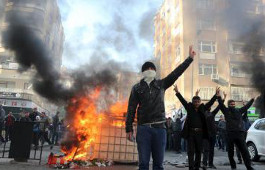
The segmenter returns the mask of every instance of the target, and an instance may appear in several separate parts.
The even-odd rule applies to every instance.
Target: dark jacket
[[[225,117],[226,123],[226,131],[245,131],[243,126],[244,126],[242,118],[242,114],[246,112],[253,103],[254,101],[254,99],[252,99],[244,106],[240,108],[227,108],[223,103],[220,96],[219,98],[218,96],[218,100],[220,108]]]
[[[26,116],[22,117],[18,120],[21,122],[31,122],[32,120],[28,117],[24,117]]]
[[[224,133],[226,133],[226,122],[223,120],[219,120],[218,124],[218,128],[219,132],[223,134]]]
[[[164,96],[165,92],[182,74],[188,67],[193,60],[190,56],[187,59],[165,78],[160,80],[154,80],[148,85],[143,79],[132,88],[129,100],[127,113],[126,126],[126,132],[133,132],[133,127],[132,125],[135,117],[136,109],[137,111],[137,120],[139,125],[147,123],[162,121],[166,121],[165,115]]]
[[[32,121],[36,121],[36,116],[40,115],[40,113],[38,112],[34,112],[30,113],[29,117],[31,120]]]
[[[177,118],[175,122],[172,122],[172,128],[173,132],[181,131],[182,129],[181,125],[182,127],[182,123],[180,119],[181,118]]]
[[[13,126],[16,119],[15,118],[13,115],[7,115],[5,119],[5,126],[8,127],[12,127]]]
[[[53,118],[52,122],[53,126],[53,130],[56,131],[58,131],[59,121],[59,116],[57,115],[56,114]]]
[[[191,116],[193,114],[200,114],[201,121],[202,121],[203,136],[206,140],[209,137],[208,132],[206,121],[206,118],[205,113],[214,103],[217,98],[215,94],[210,101],[205,104],[201,104],[198,109],[197,113],[192,103],[190,102],[188,103],[183,97],[180,93],[177,93],[176,95],[186,110],[187,112],[187,117],[185,122],[184,127],[182,131],[182,137],[184,138],[188,138],[191,126],[189,122],[190,122]]]
[[[206,121],[208,130],[208,134],[211,136],[215,136],[217,133],[217,128],[215,122],[215,117],[218,112],[220,109],[220,108],[218,105],[212,112],[206,111],[205,115],[206,117]]]

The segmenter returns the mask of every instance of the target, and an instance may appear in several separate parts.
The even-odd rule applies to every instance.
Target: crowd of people
[[[40,144],[43,145],[46,141],[50,146],[51,150],[52,149],[54,145],[59,145],[59,142],[62,137],[65,130],[65,125],[64,127],[63,119],[59,121],[59,116],[60,112],[57,112],[52,118],[48,116],[47,116],[45,112],[38,112],[37,108],[33,108],[32,112],[23,111],[19,114],[20,115],[15,117],[12,112],[8,112],[7,116],[6,113],[2,105],[0,105],[0,138],[1,144],[9,141],[12,140],[12,134],[14,127],[14,125],[15,121],[24,122],[33,122],[33,129],[32,142],[34,149],[38,149]]]
[[[126,124],[126,135],[127,139],[133,142],[135,131],[134,133],[133,124],[137,112],[137,129],[136,138],[138,153],[140,170],[149,170],[150,157],[152,156],[153,160],[153,169],[160,170],[164,169],[163,165],[165,149],[173,149],[178,153],[187,151],[189,170],[199,170],[199,168],[207,169],[208,168],[216,169],[214,162],[214,150],[215,146],[227,152],[231,168],[236,170],[236,163],[234,159],[234,150],[236,145],[238,155],[243,157],[238,159],[242,164],[242,158],[245,165],[248,170],[253,170],[249,153],[246,144],[246,130],[249,128],[250,124],[247,118],[247,111],[254,101],[254,98],[240,108],[236,106],[236,102],[231,99],[227,101],[227,106],[224,105],[226,94],[216,87],[216,92],[208,103],[202,103],[199,94],[199,89],[190,102],[186,101],[177,86],[173,83],[182,75],[192,62],[196,54],[191,45],[189,48],[189,57],[169,74],[164,79],[155,79],[156,75],[156,66],[151,62],[145,62],[142,66],[142,71],[143,79],[138,83],[133,86],[129,99],[128,106]],[[175,115],[173,119],[165,117],[165,111],[164,98],[165,92],[170,86],[174,86],[175,95],[187,112],[186,116],[180,115]],[[215,121],[215,116],[220,110],[224,116],[221,116],[217,125]],[[211,111],[211,108],[217,100],[218,106]],[[201,166],[201,157],[203,154],[203,160]]]
[[[181,133],[183,129],[184,123],[186,119],[186,115],[183,114],[181,109],[176,112],[174,108],[173,112],[172,117],[168,117],[166,121],[167,139],[166,150],[176,152],[177,154],[186,153],[187,151],[187,143],[186,139],[182,137]],[[227,145],[227,141],[226,122],[224,117],[222,114],[219,116],[219,120],[216,121],[215,119],[211,121],[211,120],[208,122],[212,122],[215,124],[212,124],[210,129],[208,129],[212,135],[210,139],[211,143],[208,147],[207,142],[204,142],[203,149],[203,165],[206,166],[210,164],[207,161],[207,152],[208,154],[210,149],[211,151],[215,148],[216,148],[221,151],[226,152],[228,151]],[[250,128],[251,124],[249,120],[246,112],[242,115],[243,125],[245,136],[246,134],[248,129]],[[238,161],[238,165],[243,163],[241,154],[239,150],[236,146],[235,148]],[[212,111],[213,116],[215,117],[219,110],[219,107],[218,107]],[[217,168],[213,165],[213,161],[209,161],[212,168]],[[212,152],[210,156],[209,154],[209,158],[214,156]],[[245,101],[241,104],[245,105]],[[211,149],[207,148],[209,147],[213,148]]]

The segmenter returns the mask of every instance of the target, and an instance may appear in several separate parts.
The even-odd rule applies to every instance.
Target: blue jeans
[[[138,125],[137,130],[137,134],[136,139],[138,151],[139,159],[139,170],[149,170],[149,165],[151,153],[152,153],[153,163],[153,170],[163,170],[163,163],[165,151],[166,143],[166,129],[158,128],[153,128],[146,126]]]

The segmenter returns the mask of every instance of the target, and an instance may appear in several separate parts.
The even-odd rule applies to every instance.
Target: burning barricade
[[[125,124],[125,115],[127,108],[127,102],[120,102],[111,104],[105,109],[98,109],[98,103],[100,103],[102,90],[100,88],[96,88],[93,92],[86,96],[72,99],[67,108],[68,114],[66,119],[67,121],[67,132],[64,139],[61,144],[61,150],[64,155],[50,155],[49,164],[58,168],[58,164],[61,168],[68,167],[66,168],[77,166],[105,166],[112,165],[112,161],[133,163],[138,161],[137,147],[135,142],[131,142],[126,139]]]

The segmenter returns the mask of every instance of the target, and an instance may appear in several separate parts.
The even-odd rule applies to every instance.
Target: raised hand
[[[216,95],[219,96],[220,96],[220,87],[216,87]]]
[[[199,96],[200,89],[198,89],[195,94],[195,96]]]
[[[174,86],[174,90],[176,93],[180,93],[179,92],[177,85],[172,85]]]
[[[227,95],[224,91],[223,93],[224,97],[224,101],[226,99]]]
[[[191,44],[189,47],[189,55],[191,58],[195,58],[193,57],[197,54],[196,53],[193,49],[193,46]]]

